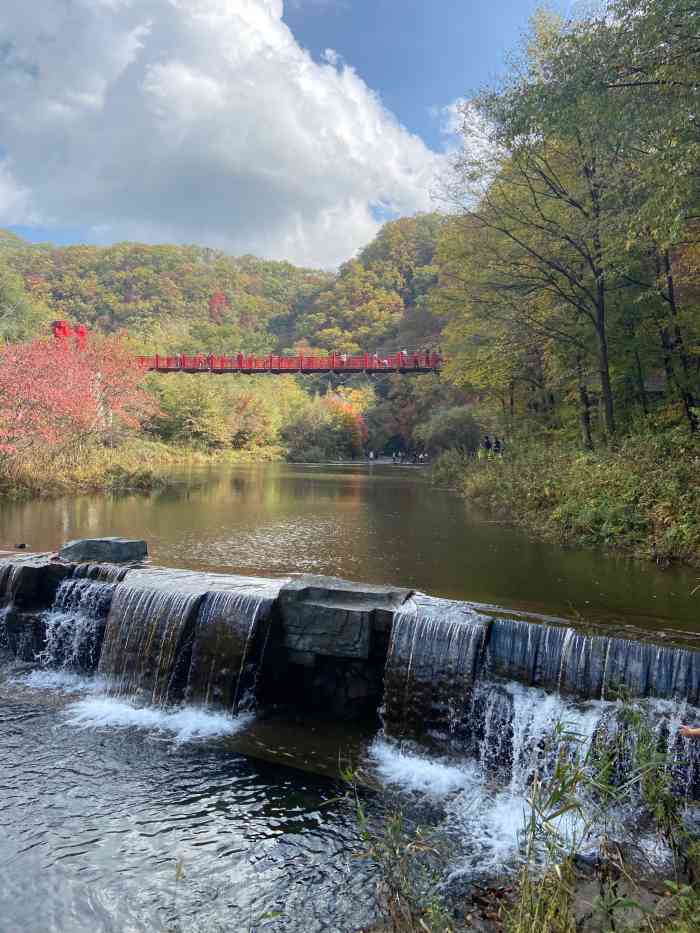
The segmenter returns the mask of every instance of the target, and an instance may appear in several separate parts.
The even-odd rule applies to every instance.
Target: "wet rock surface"
[[[96,538],[77,539],[66,543],[60,550],[59,555],[62,560],[78,562],[99,562],[121,563],[141,561],[147,557],[148,552],[146,541],[139,539],[129,539],[121,537],[104,537]]]
[[[0,597],[6,604],[11,603],[19,609],[30,610],[50,607],[61,583],[73,573],[72,566],[53,560],[50,554],[30,554],[25,556],[17,556],[0,567]]]
[[[411,595],[411,590],[396,587],[359,584],[337,578],[307,575],[292,581],[280,590],[279,603],[286,647],[291,651],[328,657],[360,659],[367,660],[370,656],[373,630],[384,631],[395,613]]]

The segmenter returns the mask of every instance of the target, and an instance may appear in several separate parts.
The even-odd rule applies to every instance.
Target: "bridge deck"
[[[376,354],[365,354],[361,356],[348,356],[344,354],[333,354],[324,357],[304,356],[286,357],[274,355],[261,357],[239,354],[231,357],[210,355],[185,356],[187,355],[138,357],[139,365],[147,371],[163,373],[173,372],[223,374],[277,374],[362,373],[384,375],[390,373],[415,374],[438,372],[443,361],[438,353],[401,353],[383,357]]]

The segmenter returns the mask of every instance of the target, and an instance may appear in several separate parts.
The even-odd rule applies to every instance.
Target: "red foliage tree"
[[[4,346],[0,350],[0,451],[10,456],[37,449],[59,450],[81,440],[96,438],[109,432],[116,423],[136,427],[153,408],[153,401],[142,388],[144,374],[135,362],[131,350],[118,338],[94,339],[82,351],[71,341],[41,340]]]
[[[229,306],[229,300],[223,292],[217,290],[211,297],[209,301],[209,315],[212,322],[219,325],[223,323],[223,310]]]

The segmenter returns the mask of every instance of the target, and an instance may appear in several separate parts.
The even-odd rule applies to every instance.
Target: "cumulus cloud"
[[[430,207],[430,188],[441,158],[403,128],[360,77],[329,50],[321,63],[313,61],[282,20],[283,0],[42,0],[41,17],[27,0],[3,0],[0,10],[0,132],[0,221],[98,227],[113,238],[205,243],[232,250],[330,267],[369,240],[378,227],[372,210],[378,205],[402,215]]]

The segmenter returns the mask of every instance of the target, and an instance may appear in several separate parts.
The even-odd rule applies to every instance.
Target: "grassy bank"
[[[480,461],[451,456],[437,463],[433,473],[436,481],[458,487],[469,500],[499,516],[563,543],[612,548],[664,564],[678,561],[700,566],[700,440],[690,438],[686,431],[679,428],[660,433],[643,433],[627,437],[614,447],[585,453],[560,440],[545,437],[536,441],[526,438],[512,440],[504,457]]]
[[[244,450],[224,450],[208,451],[191,447],[176,446],[141,438],[133,438],[113,448],[92,445],[66,453],[43,457],[37,456],[4,466],[0,473],[0,495],[9,498],[21,498],[107,490],[132,489],[146,490],[167,484],[169,472],[174,468],[195,465],[274,461],[284,459],[284,449],[279,447],[256,447]]]

